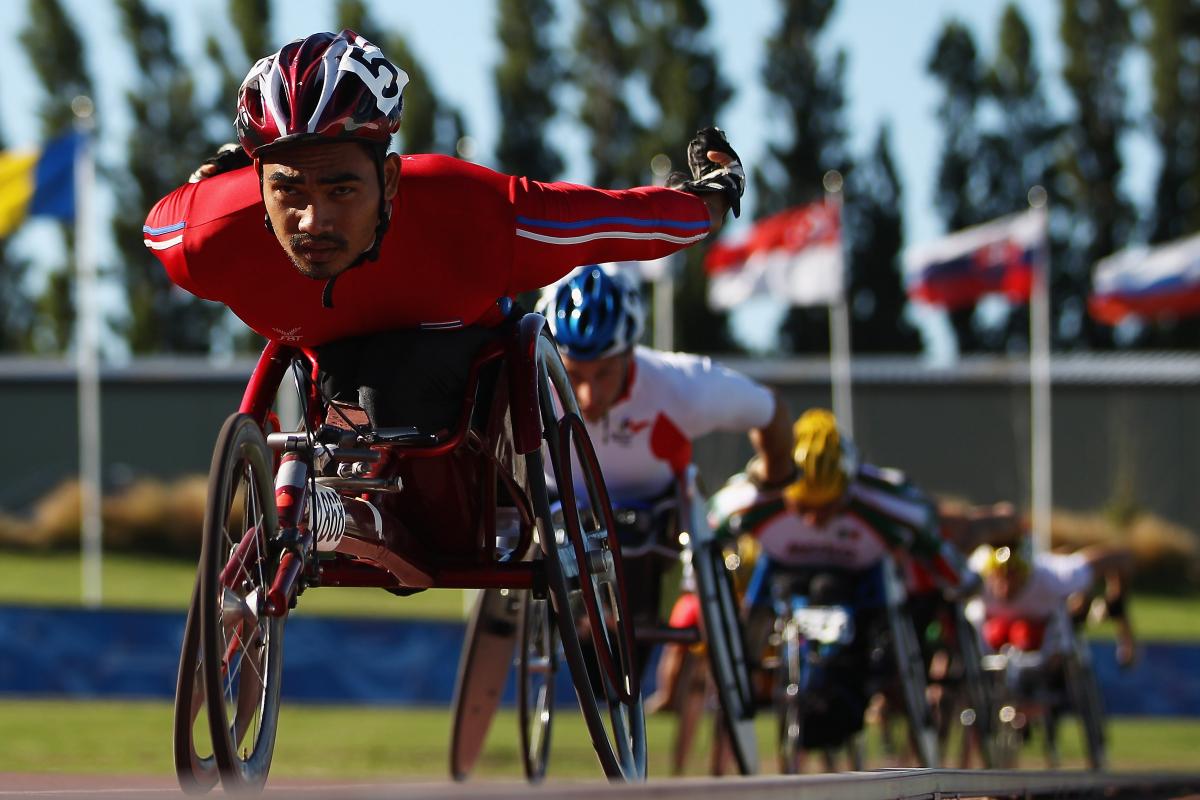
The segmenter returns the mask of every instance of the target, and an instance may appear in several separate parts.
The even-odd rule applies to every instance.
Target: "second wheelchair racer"
[[[662,573],[678,554],[678,543],[664,541],[665,528],[670,527],[676,477],[692,462],[692,441],[713,431],[746,431],[756,454],[754,472],[756,480],[766,484],[782,484],[792,476],[790,416],[786,407],[770,389],[703,356],[659,351],[637,344],[645,329],[645,308],[634,277],[609,265],[578,268],[560,283],[546,288],[538,307],[548,319],[570,378],[618,518],[633,622],[647,627],[657,621]],[[638,668],[644,668],[650,645],[638,645]]]
[[[748,534],[757,540],[760,552],[744,599],[749,611],[748,640],[753,653],[765,642],[772,616],[774,594],[798,577],[838,583],[837,595],[875,595],[868,584],[877,580],[877,568],[890,551],[922,560],[945,590],[963,594],[975,589],[979,579],[965,567],[963,558],[940,535],[940,518],[935,503],[900,472],[860,462],[854,444],[839,430],[835,416],[826,409],[810,409],[797,420],[794,426],[796,479],[781,490],[767,490],[745,475],[736,476],[711,499],[710,518],[718,537],[732,541]],[[805,728],[821,738],[810,746],[836,746],[861,729],[869,697],[865,672],[842,676],[848,683],[837,697],[842,707],[830,707],[820,723]],[[860,609],[867,617],[874,613],[874,606]],[[874,625],[855,626],[860,631]]]

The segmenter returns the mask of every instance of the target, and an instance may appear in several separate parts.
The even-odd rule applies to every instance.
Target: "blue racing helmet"
[[[635,281],[627,272],[608,265],[589,265],[577,269],[559,283],[546,288],[537,307],[547,318],[552,332],[561,351],[568,357],[583,361],[597,360],[625,351],[637,343],[643,333],[645,322],[645,311],[641,295]]]

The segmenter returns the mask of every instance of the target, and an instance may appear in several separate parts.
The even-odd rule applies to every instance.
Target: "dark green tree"
[[[1058,209],[1057,150],[1063,137],[1063,125],[1051,114],[1042,90],[1041,73],[1035,59],[1033,38],[1028,26],[1015,4],[1010,3],[1004,10],[1000,24],[996,54],[985,76],[987,101],[998,113],[993,115],[995,122],[983,132],[976,161],[983,175],[984,193],[977,201],[986,219],[1025,210],[1028,206],[1028,193],[1031,186],[1040,185],[1050,193],[1050,209]],[[1028,336],[1028,305],[1013,306],[1003,323],[978,331],[981,343],[987,350],[1026,349]],[[1064,249],[1060,243],[1051,245],[1053,267]]]
[[[870,155],[852,174],[847,190],[843,229],[848,240],[847,249],[849,282],[847,299],[852,325],[852,347],[858,352],[917,352],[920,348],[919,335],[904,317],[907,298],[901,278],[899,258],[903,243],[902,189],[891,151],[889,126],[881,125]]]
[[[169,16],[152,9],[144,0],[117,0],[120,27],[139,69],[125,95],[131,124],[126,146],[127,164],[111,173],[118,207],[138,211],[114,217],[112,233],[123,263],[129,317],[125,332],[132,352],[208,352],[213,326],[225,313],[221,306],[197,299],[176,290],[158,260],[144,247],[142,229],[143,215],[157,200],[179,185],[216,146],[206,132],[201,103],[197,100],[193,72],[179,59],[172,40]]]
[[[1156,244],[1177,239],[1200,231],[1200,4],[1192,0],[1140,0],[1149,23],[1142,44],[1151,66],[1151,126],[1160,159],[1153,206],[1147,226],[1149,243]],[[1143,326],[1133,344],[1157,348],[1200,347],[1200,318],[1176,319]]]
[[[1191,0],[1141,0],[1151,25],[1143,43],[1151,64],[1151,124],[1157,143],[1160,161],[1149,233],[1150,243],[1166,242],[1200,230],[1200,4]]]
[[[497,18],[497,35],[502,48],[502,58],[494,70],[497,101],[502,123],[496,153],[499,168],[509,173],[544,181],[556,178],[563,168],[562,158],[551,144],[547,129],[557,112],[555,97],[558,88],[564,81],[565,71],[551,41],[550,35],[555,16],[555,5],[549,0],[500,0]]]
[[[466,132],[462,114],[456,109],[440,101],[436,94],[430,74],[417,59],[405,36],[397,32],[384,30],[371,18],[363,0],[338,0],[336,10],[339,28],[349,28],[376,44],[391,61],[407,73],[409,82],[404,91],[402,124],[397,145],[401,152],[457,155],[459,144]]]
[[[92,80],[87,70],[85,43],[58,0],[29,0],[26,26],[18,35],[44,93],[37,108],[43,141],[58,136],[72,128],[76,118],[70,103],[77,96],[94,97]],[[36,302],[37,310],[32,342],[37,350],[61,353],[69,346],[74,326],[75,312],[72,296],[74,281],[72,266],[75,262],[74,229],[68,222],[60,226],[65,248],[65,261],[48,268],[46,288]]]
[[[233,29],[234,37],[211,32],[206,38],[205,51],[217,69],[220,87],[214,98],[214,118],[219,121],[220,129],[214,132],[218,138],[232,136],[229,124],[236,104],[237,92],[244,77],[256,61],[277,49],[267,38],[270,27],[270,0],[227,0],[228,17]]]
[[[502,56],[493,73],[499,115],[502,123],[496,150],[497,166],[504,172],[543,181],[555,179],[564,167],[563,159],[551,143],[548,128],[557,112],[556,93],[565,78],[566,70],[549,36],[555,19],[555,4],[549,0],[498,0],[497,35],[502,48]],[[516,298],[523,309],[534,309],[540,293],[531,290]]]
[[[839,49],[827,63],[820,57],[821,37],[835,9],[835,0],[787,0],[779,3],[780,17],[775,31],[768,37],[761,76],[770,96],[771,113],[791,134],[787,141],[769,143],[763,163],[752,168],[758,200],[755,212],[759,217],[793,206],[819,199],[823,195],[822,178],[828,170],[838,170],[848,177],[852,166],[845,146],[844,93],[845,52]],[[792,308],[780,328],[783,348],[792,352],[824,351],[829,348],[828,311],[823,308]]]
[[[934,202],[948,233],[987,220],[985,184],[979,168],[980,141],[977,114],[984,90],[984,78],[973,36],[963,23],[950,19],[945,23],[926,64],[927,70],[942,86],[942,98],[936,113],[943,133],[943,142],[937,175]],[[981,347],[974,321],[976,309],[972,306],[948,312],[960,352],[973,352]]]
[[[579,96],[578,117],[589,139],[588,160],[592,167],[592,184],[603,187],[639,186],[647,181],[648,164],[643,161],[638,145],[642,135],[642,126],[632,113],[626,99],[629,78],[635,67],[636,53],[632,40],[631,0],[579,0],[577,11],[578,19],[574,34],[573,57],[568,67],[571,82]]]
[[[1066,134],[1066,151],[1063,166],[1062,201],[1070,218],[1068,247],[1051,282],[1051,302],[1056,314],[1056,335],[1068,346],[1111,347],[1111,330],[1092,323],[1085,310],[1091,271],[1096,261],[1125,245],[1134,219],[1133,210],[1119,188],[1123,163],[1120,149],[1123,135],[1131,124],[1127,116],[1125,84],[1121,74],[1132,39],[1129,9],[1122,0],[1061,0],[1060,35],[1065,55],[1062,75],[1073,107]]]
[[[656,157],[662,170],[664,155],[679,168],[685,168],[683,163],[686,145],[699,129],[720,123],[722,110],[733,94],[727,82],[720,77],[716,55],[708,37],[709,15],[701,0],[645,0],[635,7],[637,68],[646,83],[656,113],[642,129],[637,148],[646,173]],[[736,348],[728,332],[727,314],[710,309],[707,300],[707,280],[703,267],[704,248],[690,248],[677,256],[680,266],[675,283],[673,344],[678,349],[695,352],[729,351]]]

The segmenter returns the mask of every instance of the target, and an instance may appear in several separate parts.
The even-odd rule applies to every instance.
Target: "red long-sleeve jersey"
[[[688,193],[653,187],[611,191],[565,183],[543,183],[506,175],[443,155],[402,156],[399,189],[379,259],[348,270],[337,279],[334,308],[322,307],[323,281],[301,276],[265,224],[258,173],[249,167],[178,188],[153,207],[144,226],[144,243],[155,252],[176,284],[196,296],[226,304],[248,326],[269,339],[310,348],[343,337],[400,328],[450,328],[490,321],[498,299],[550,284],[580,264],[658,258],[703,239],[709,231],[709,213],[703,201]]]

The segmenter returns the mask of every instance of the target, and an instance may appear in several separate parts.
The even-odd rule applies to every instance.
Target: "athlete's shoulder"
[[[244,213],[261,214],[261,193],[256,172],[252,167],[246,167],[194,183],[185,183],[156,203],[147,216],[145,228],[146,233],[174,226],[181,228],[194,228]]]
[[[862,464],[850,485],[849,494],[852,508],[859,512],[864,512],[881,523],[886,520],[914,529],[923,529],[936,525],[936,509],[933,501],[913,484],[898,470],[885,469],[868,464]]]
[[[663,351],[638,344],[634,349],[634,357],[640,374],[655,374],[666,380],[673,379],[677,382],[684,381],[689,376],[704,369],[707,357],[684,353]]]
[[[899,493],[908,491],[912,486],[906,474],[899,469],[883,467],[868,463],[863,463],[859,468],[856,477],[857,481],[867,487],[886,492]]]
[[[779,504],[782,508],[782,495],[778,492],[765,492],[757,486],[743,473],[738,473],[730,478],[725,485],[712,496],[709,501],[710,516],[720,520],[725,520],[735,516],[742,515],[756,508],[771,504]]]
[[[486,186],[505,187],[512,178],[483,166],[461,159],[438,154],[400,155],[401,163],[400,178],[401,192],[408,185],[416,184],[459,183],[479,183]]]

